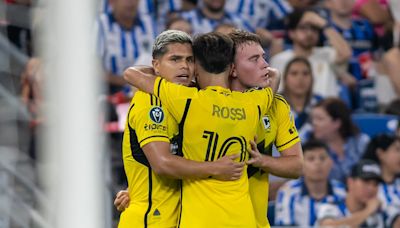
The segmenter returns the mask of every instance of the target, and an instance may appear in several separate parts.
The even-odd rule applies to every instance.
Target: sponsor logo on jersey
[[[271,128],[271,124],[269,118],[269,116],[264,116],[263,115],[262,120],[264,127],[265,130],[270,130]]]
[[[151,124],[147,124],[147,122],[144,126],[144,129],[147,131],[159,131],[157,132],[163,131],[163,132],[167,131],[167,127],[163,125],[159,124],[154,124],[156,123]]]
[[[150,118],[153,122],[159,124],[157,123],[161,123],[164,119],[164,115],[163,111],[161,107],[154,107],[150,110],[149,114]]]

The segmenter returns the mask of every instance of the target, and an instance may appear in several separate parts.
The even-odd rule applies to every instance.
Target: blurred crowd
[[[304,176],[299,179],[289,181],[271,177],[269,218],[271,225],[281,225],[314,226],[319,221],[329,222],[330,217],[347,217],[351,219],[362,219],[372,227],[384,224],[389,227],[400,210],[400,132],[398,122],[400,115],[400,2],[396,0],[101,0],[98,5],[95,27],[97,50],[103,72],[99,79],[104,81],[105,109],[105,131],[110,134],[114,185],[114,192],[127,186],[121,158],[122,131],[115,123],[126,117],[118,108],[130,101],[134,91],[123,79],[122,74],[127,67],[134,65],[151,65],[151,50],[155,37],[161,32],[168,29],[181,30],[193,35],[215,31],[227,34],[235,29],[243,29],[260,35],[270,66],[280,70],[282,77],[279,91],[290,104],[293,117],[302,140],[304,157]],[[43,103],[41,62],[33,45],[33,21],[27,12],[36,5],[31,0],[4,0],[8,13],[0,21],[2,33],[25,58],[10,53],[9,62],[1,62],[1,72],[19,76],[17,81],[18,95],[29,113],[28,131],[30,138],[27,151],[31,158],[35,159],[36,128],[42,123],[41,107]],[[371,129],[372,122],[379,122],[380,126]]]

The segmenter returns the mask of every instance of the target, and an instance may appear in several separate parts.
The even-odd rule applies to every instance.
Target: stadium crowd
[[[177,204],[184,206],[179,221],[183,228],[195,221],[202,224],[209,215],[201,210],[207,210],[217,218],[212,200],[224,202],[231,223],[227,227],[246,224],[246,216],[254,216],[257,227],[281,226],[325,226],[400,227],[400,2],[395,0],[107,0],[101,0],[95,25],[97,49],[103,72],[99,79],[104,81],[105,129],[111,141],[113,192],[116,196],[114,213],[120,227],[157,225],[161,209],[151,205],[151,187],[145,187],[149,178],[155,187],[152,197],[161,196],[174,203],[167,205],[165,210],[179,211]],[[201,160],[189,149],[193,139],[182,140],[175,144],[171,138],[182,133],[187,112],[181,113],[176,110],[189,104],[174,105],[175,99],[183,94],[193,99],[192,107],[197,105],[193,89],[176,87],[171,82],[190,87],[197,86],[202,89],[216,86],[199,80],[209,74],[226,74],[230,82],[223,88],[213,88],[221,94],[234,94],[257,87],[274,97],[270,99],[252,98],[247,101],[258,105],[264,128],[245,155],[228,154],[214,159],[219,134],[221,139],[234,131],[217,132],[207,131],[202,136],[215,146],[212,155]],[[5,24],[9,40],[30,57],[25,66],[13,70],[20,75],[20,98],[31,114],[28,131],[30,136],[28,155],[35,159],[36,128],[44,121],[40,112],[43,103],[41,62],[33,49],[31,28],[24,27]],[[229,197],[215,197],[210,195],[222,194],[221,186],[230,194],[242,188],[228,184],[232,182],[250,185],[249,199],[231,205]],[[137,90],[132,84],[146,92],[143,82],[134,81],[141,75],[162,75],[154,83],[163,89],[153,96]],[[260,73],[254,69],[260,66],[270,76],[280,76],[279,88],[274,89],[274,82],[267,82],[252,76]],[[145,117],[166,128],[156,130],[157,135],[141,131],[148,122]],[[161,110],[154,110],[154,105],[162,105],[174,121],[157,119]],[[173,214],[160,225],[173,228],[179,214]],[[255,215],[237,214],[231,212],[242,206],[239,213],[251,204]],[[32,6],[30,1],[9,1],[5,4]],[[207,39],[221,39],[220,43],[211,50]],[[202,123],[202,115],[198,114],[196,123],[217,125],[225,129],[219,122]],[[210,69],[205,65],[222,64],[222,69]],[[127,72],[127,68],[140,65],[153,66],[140,68]],[[244,133],[251,124],[235,126]],[[182,157],[171,154],[170,147],[175,154],[182,155],[182,149],[191,151]],[[188,193],[182,202],[181,184]],[[207,194],[192,200],[189,194]],[[135,202],[147,201],[135,210]],[[241,118],[240,110],[235,110],[235,118]],[[202,206],[194,206],[196,200],[202,200]],[[141,217],[139,223],[128,216]],[[148,86],[148,93],[154,93],[153,86]],[[145,115],[150,112],[157,113],[152,118]],[[200,126],[185,122],[193,129]],[[256,113],[249,104],[247,111]],[[186,139],[192,133],[185,129]],[[227,71],[231,63],[236,67]]]

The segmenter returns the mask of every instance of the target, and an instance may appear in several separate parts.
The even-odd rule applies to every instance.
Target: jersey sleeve
[[[280,152],[286,149],[291,147],[298,142],[301,142],[295,124],[293,115],[291,113],[290,107],[286,100],[281,96],[276,94],[275,97],[274,102],[276,102],[277,108],[276,114],[277,116],[277,120],[278,124],[277,133],[275,143],[276,147]]]
[[[160,77],[157,77],[154,84],[154,90],[153,92],[155,96],[159,98],[164,106],[169,112],[172,116],[179,123],[182,117],[188,99],[194,97],[197,93],[197,88],[191,88],[169,82],[164,79]]]
[[[129,130],[135,132],[137,139],[137,141],[141,147],[151,142],[156,141],[170,142],[169,138],[167,121],[168,117],[168,113],[161,105],[160,101],[156,97],[152,95],[147,94],[140,98],[144,99],[140,102],[134,104],[141,107],[132,107],[129,112],[128,116],[128,120]]]

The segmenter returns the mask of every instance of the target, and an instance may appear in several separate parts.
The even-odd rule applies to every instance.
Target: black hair
[[[395,136],[395,135],[384,134],[380,134],[380,135],[375,136],[369,143],[366,149],[362,158],[364,159],[368,159],[373,160],[379,163],[380,165],[380,161],[377,155],[377,150],[380,149],[386,151],[395,141],[400,140],[400,138]]]
[[[198,35],[194,40],[193,45],[193,49],[194,55],[196,60],[200,65],[206,72],[218,74],[223,72],[233,63],[235,52],[235,47],[233,42],[231,38],[226,35],[220,33],[214,32]]]
[[[355,136],[359,133],[359,129],[358,128],[353,122],[351,116],[351,111],[347,105],[341,99],[337,98],[328,98],[319,102],[315,107],[320,107],[324,109],[330,117],[334,120],[340,120],[341,124],[339,129],[339,133],[343,139],[347,139],[348,137]]]
[[[302,145],[303,154],[304,154],[309,151],[312,150],[321,148],[328,152],[328,146],[322,141],[315,139],[311,139]]]
[[[286,23],[287,26],[286,26],[288,30],[295,30],[300,22],[303,16],[307,11],[303,9],[295,9],[294,11],[287,16]]]

